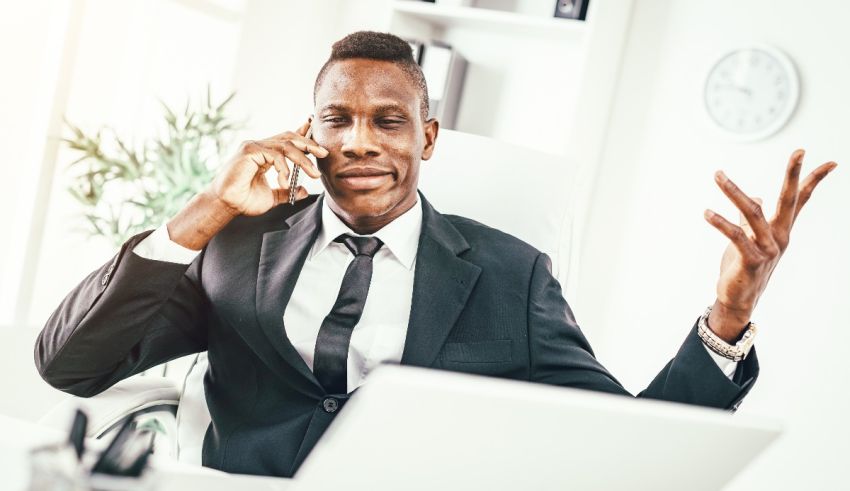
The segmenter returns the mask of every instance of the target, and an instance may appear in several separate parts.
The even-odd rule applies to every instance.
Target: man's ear
[[[421,157],[422,160],[427,160],[431,158],[436,142],[439,129],[439,122],[436,118],[432,118],[424,123],[425,142]]]

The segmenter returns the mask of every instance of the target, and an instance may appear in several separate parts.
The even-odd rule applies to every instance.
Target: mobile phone
[[[298,180],[299,176],[300,166],[297,162],[293,161],[293,170],[291,175],[289,191],[289,204],[294,206],[296,199]],[[313,126],[312,125],[312,119],[311,124],[305,136],[308,139],[312,137]]]

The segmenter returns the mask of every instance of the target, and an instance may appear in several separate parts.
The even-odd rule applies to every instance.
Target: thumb
[[[288,205],[289,201],[289,188],[280,187],[275,189],[274,190],[276,205],[287,203]],[[296,201],[303,199],[309,196],[308,192],[304,186],[296,186]]]

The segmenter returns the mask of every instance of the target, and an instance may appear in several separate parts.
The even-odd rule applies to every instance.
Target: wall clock
[[[788,56],[776,48],[765,46],[758,46],[733,50],[718,59],[707,75],[704,88],[704,104],[710,120],[725,134],[737,140],[753,141],[765,138],[775,133],[785,125],[792,115],[798,101],[800,88],[796,69]]]

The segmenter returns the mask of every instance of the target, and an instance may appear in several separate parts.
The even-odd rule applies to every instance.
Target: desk
[[[152,467],[159,476],[159,485],[156,491],[231,491],[235,489],[242,491],[281,491],[289,488],[291,480],[271,477],[235,475],[197,466],[183,464],[167,459],[153,457]],[[67,437],[63,433],[31,423],[0,415],[0,474],[3,480],[2,489],[10,491],[25,491],[29,481],[29,450],[36,447],[61,441]]]

